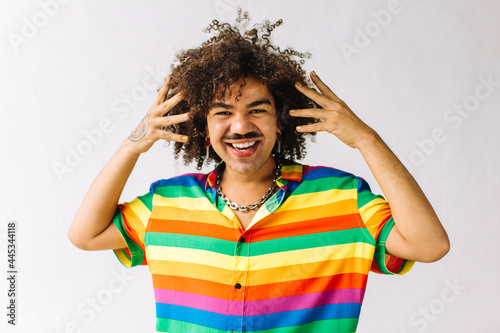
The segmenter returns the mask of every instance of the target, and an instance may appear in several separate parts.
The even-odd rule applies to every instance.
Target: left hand
[[[296,89],[297,89],[306,96],[314,101],[323,108],[290,110],[290,115],[296,117],[307,117],[320,119],[322,121],[312,124],[299,126],[296,131],[303,132],[315,132],[326,131],[334,135],[350,147],[359,149],[367,140],[377,136],[376,132],[355,115],[350,108],[329,89],[313,71],[310,76],[313,82],[320,91],[320,93],[303,85],[295,84]]]

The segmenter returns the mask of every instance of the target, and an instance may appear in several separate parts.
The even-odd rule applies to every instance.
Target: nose
[[[236,113],[231,121],[231,132],[234,133],[241,134],[245,134],[251,132],[253,129],[253,125],[250,118],[247,114],[237,113]]]

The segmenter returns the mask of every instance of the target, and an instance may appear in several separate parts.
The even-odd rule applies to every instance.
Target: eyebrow
[[[272,105],[269,99],[261,99],[250,103],[245,107],[247,108],[251,108],[265,104],[266,105]],[[210,107],[210,109],[218,108],[229,109],[234,109],[234,106],[226,103],[220,102],[219,102],[212,104]]]

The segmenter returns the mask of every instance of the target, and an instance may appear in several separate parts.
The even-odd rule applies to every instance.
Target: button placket
[[[233,308],[229,315],[235,316],[232,325],[230,325],[229,329],[234,330],[242,330],[243,324],[243,319],[245,295],[246,278],[248,269],[248,247],[247,238],[242,236],[234,243],[235,248],[234,255],[234,262],[232,278],[232,287],[231,300],[238,304],[237,308]]]
[[[233,280],[234,278],[233,284],[236,290],[240,290],[245,285],[246,279],[246,272],[248,268],[248,259],[245,253],[245,248],[249,245],[241,240],[243,239],[241,237],[238,242],[235,243],[235,258]],[[241,294],[238,298],[242,296]],[[241,298],[237,300],[242,300]]]

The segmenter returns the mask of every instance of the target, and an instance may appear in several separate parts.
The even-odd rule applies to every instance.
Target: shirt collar
[[[289,181],[295,181],[300,183],[302,181],[303,169],[303,165],[299,163],[287,160],[284,160],[282,164],[281,173],[277,180],[277,184],[281,187],[285,186]],[[215,182],[218,172],[220,172],[223,162],[220,162],[215,168],[215,169],[208,174],[207,179],[205,186],[206,191],[209,187],[215,191]]]
[[[218,163],[214,170],[209,173],[207,177],[207,180],[205,185],[205,189],[206,191],[209,187],[214,190],[215,190],[215,183],[217,175],[221,168],[221,166],[223,162],[219,162],[221,163]]]

